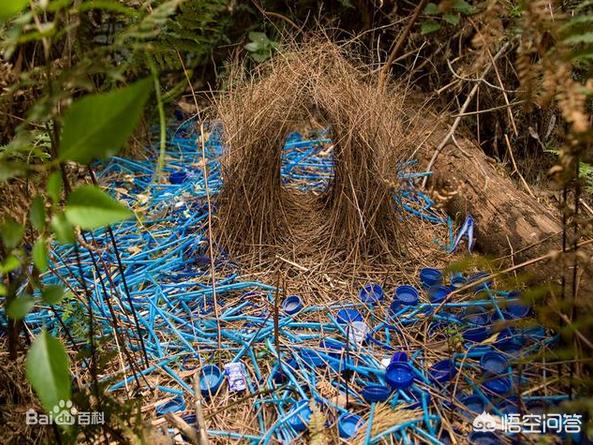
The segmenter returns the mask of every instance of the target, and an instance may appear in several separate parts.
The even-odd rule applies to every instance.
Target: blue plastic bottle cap
[[[467,280],[468,284],[479,280],[488,277],[490,274],[487,272],[480,271],[469,276]],[[492,280],[487,280],[473,286],[474,292],[478,292],[486,289],[486,287],[492,290],[493,284]]]
[[[443,280],[443,276],[441,271],[437,269],[431,268],[424,268],[420,270],[420,278],[422,286],[426,288],[429,288],[436,285],[440,285]]]
[[[506,373],[508,371],[509,363],[505,356],[503,354],[496,352],[488,352],[482,356],[480,360],[480,364],[483,370],[488,373],[498,375]]]
[[[463,320],[468,323],[480,326],[484,326],[491,323],[491,317],[487,310],[483,307],[479,306],[469,307]]]
[[[525,338],[515,329],[510,328],[506,328],[501,330],[497,336],[496,342],[493,344],[496,348],[506,352],[512,352],[520,350],[524,343]]]
[[[338,424],[339,436],[342,438],[347,439],[355,436],[358,431],[364,423],[362,417],[355,414],[345,412],[338,417]]]
[[[354,309],[340,309],[337,313],[336,319],[339,323],[346,324],[356,321],[362,321],[363,319],[362,314],[358,310]]]
[[[361,394],[365,401],[369,403],[379,402],[383,402],[387,400],[390,396],[392,392],[390,388],[384,385],[374,384],[369,384],[362,388]]]
[[[224,375],[218,366],[214,365],[205,365],[200,371],[200,391],[203,397],[207,399],[216,394],[224,379]]]
[[[466,408],[463,413],[467,417],[472,419],[477,415],[485,411],[486,406],[482,398],[476,395],[470,395],[463,397],[459,400]]]
[[[399,302],[400,304],[405,305],[411,306],[417,304],[419,300],[419,295],[417,290],[413,286],[409,285],[403,285],[397,287],[395,291],[395,300]]]
[[[462,335],[465,340],[473,342],[480,342],[488,338],[490,334],[490,330],[482,325],[478,327],[470,328],[465,330]]]
[[[429,369],[429,374],[432,380],[441,383],[445,383],[451,380],[455,375],[457,371],[453,360],[449,359],[445,359],[437,362]]]
[[[311,418],[312,412],[309,406],[309,399],[304,399],[297,402],[294,407],[291,411],[292,415],[288,418],[287,422],[296,432],[300,432],[304,431],[307,427],[309,423]]]
[[[469,436],[469,443],[472,445],[500,445],[501,443],[495,434],[490,432],[481,432],[473,431]]]
[[[167,413],[169,413],[185,411],[186,407],[184,398],[181,396],[177,396],[167,402],[160,404],[156,406],[156,411],[157,415],[161,416]]]
[[[463,286],[466,282],[466,278],[464,277],[462,273],[455,273],[451,275],[450,281],[450,285],[455,289],[463,287]]]
[[[485,381],[482,386],[487,389],[491,393],[499,395],[503,395],[509,392],[512,386],[511,378],[507,377],[496,377]]]
[[[407,362],[408,360],[407,354],[404,352],[402,351],[398,351],[394,353],[390,361],[390,365],[391,363],[402,362]]]
[[[182,417],[185,422],[189,425],[195,425],[197,421],[196,415],[194,414],[189,414]]]
[[[291,295],[286,297],[283,301],[281,305],[284,312],[290,315],[293,315],[299,312],[303,307],[303,303],[300,297],[296,295]]]
[[[510,397],[510,398],[502,400],[497,406],[502,414],[515,414],[519,413],[519,400],[515,397]]]
[[[290,372],[294,372],[295,370],[299,368],[298,363],[292,356],[288,359],[282,361],[283,368],[281,371],[277,365],[275,368],[275,370],[272,376],[274,382],[279,383],[284,383],[288,378],[283,370],[286,370]]]
[[[414,380],[414,376],[412,368],[408,363],[404,362],[396,362],[391,364],[386,368],[385,378],[386,382],[395,390],[405,389],[409,388],[412,384]]]
[[[453,291],[452,287],[444,285],[440,285],[436,286],[432,286],[428,292],[431,303],[440,303]]]
[[[176,172],[172,172],[169,176],[169,182],[172,184],[180,184],[186,181],[187,177],[187,173],[184,171],[174,171]]]
[[[359,298],[363,303],[371,306],[376,304],[384,299],[384,291],[381,285],[375,283],[371,283],[362,287],[359,292]]]
[[[529,316],[530,312],[530,307],[517,303],[510,303],[501,311],[506,319],[520,319]]]

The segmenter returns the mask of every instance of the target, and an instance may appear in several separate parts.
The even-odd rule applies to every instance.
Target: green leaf
[[[41,196],[36,196],[33,200],[31,205],[30,214],[30,219],[32,226],[37,230],[42,232],[45,227],[45,221],[46,215],[44,201]]]
[[[63,187],[63,183],[61,173],[58,171],[54,171],[49,177],[47,183],[47,194],[55,204],[59,203],[60,198]]]
[[[453,5],[453,9],[465,15],[471,14],[473,12],[473,8],[469,3],[464,0],[454,0]]]
[[[11,18],[19,13],[25,6],[28,2],[28,0],[0,0],[0,21],[5,21]]]
[[[85,96],[72,104],[66,112],[63,121],[63,131],[59,156],[61,160],[71,160],[86,164],[95,158],[103,158],[115,154],[125,143],[136,127],[143,114],[143,110],[153,88],[153,82],[151,78],[146,78],[123,88],[104,93]]]
[[[83,229],[90,230],[124,220],[133,216],[133,212],[127,207],[108,195],[96,186],[88,185],[82,185],[69,194],[65,211],[66,217],[70,223],[80,226]]]
[[[13,299],[7,307],[7,313],[8,317],[14,320],[19,320],[25,317],[31,310],[34,307],[35,301],[30,295],[26,295]]]
[[[50,304],[58,304],[61,302],[65,295],[64,289],[58,285],[49,285],[43,289],[42,294],[42,299],[45,303]]]
[[[259,32],[249,32],[248,35],[249,39],[253,42],[259,43],[264,45],[269,42],[269,39],[265,33]]]
[[[593,32],[586,32],[588,33],[583,33],[572,35],[564,40],[565,43],[574,44],[583,44],[581,43],[589,44],[593,43]]]
[[[32,386],[35,390],[45,410],[49,412],[62,400],[66,401],[70,399],[71,395],[71,379],[69,369],[69,360],[64,347],[60,341],[49,334],[44,330],[34,341],[27,355],[26,364],[26,371],[28,379]]]
[[[460,18],[459,14],[444,14],[443,17],[444,20],[450,24],[455,26],[459,24],[460,20]]]
[[[24,232],[24,226],[18,223],[13,219],[9,217],[4,221],[0,227],[0,234],[4,246],[8,251],[18,246],[23,236]]]
[[[20,261],[17,257],[13,255],[9,255],[1,264],[0,262],[0,274],[5,274],[13,271],[17,269],[20,265]]]
[[[421,24],[421,34],[425,34],[424,35],[432,33],[437,31],[441,29],[441,25],[438,23],[434,21],[423,21]]]
[[[245,45],[245,49],[250,52],[255,52],[259,51],[262,47],[259,42],[251,42]]]
[[[437,15],[439,14],[439,10],[437,5],[436,4],[431,2],[430,4],[429,2],[425,8],[424,13],[428,15]]]
[[[5,296],[8,294],[8,290],[6,286],[4,284],[0,283],[0,296],[4,297]]]
[[[6,181],[9,179],[20,176],[24,174],[26,170],[21,164],[6,161],[2,160],[0,163],[0,182]]]
[[[33,262],[40,273],[44,273],[48,268],[48,251],[46,241],[43,237],[39,237],[36,241],[33,246],[32,251],[32,256]]]
[[[64,214],[61,213],[53,215],[51,222],[51,226],[56,237],[59,242],[63,244],[70,244],[75,242],[74,231],[73,227]]]
[[[267,53],[263,53],[257,52],[256,53],[252,53],[251,56],[256,62],[261,63],[265,61],[269,58],[269,55]]]

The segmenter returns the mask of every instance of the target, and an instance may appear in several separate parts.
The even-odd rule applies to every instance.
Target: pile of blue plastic
[[[513,360],[535,353],[555,340],[540,328],[496,327],[500,322],[531,318],[531,309],[521,303],[518,292],[499,290],[481,274],[444,273],[427,267],[411,282],[389,290],[374,282],[365,286],[346,303],[313,306],[304,304],[308,296],[291,294],[282,301],[278,326],[282,348],[276,351],[272,312],[275,289],[273,284],[240,280],[241,270],[223,255],[214,259],[217,272],[215,285],[218,307],[215,312],[207,227],[208,215],[202,158],[208,159],[208,189],[214,197],[222,185],[218,160],[222,152],[219,127],[210,127],[204,155],[200,150],[194,122],[186,122],[169,137],[164,174],[168,181],[155,181],[156,160],[139,161],[115,157],[100,169],[101,182],[121,200],[125,200],[143,216],[141,222],[127,221],[113,227],[125,271],[125,279],[151,365],[142,369],[141,374],[169,376],[154,388],[165,402],[156,405],[156,416],[175,411],[189,423],[194,423],[192,383],[187,371],[198,370],[207,415],[210,403],[246,397],[254,419],[246,432],[245,427],[208,429],[209,436],[255,443],[288,443],[306,435],[312,412],[312,401],[322,410],[330,427],[345,441],[356,435],[363,444],[379,443],[391,437],[400,443],[450,443],[451,433],[467,439],[467,429],[458,431],[457,426],[469,425],[483,411],[499,417],[523,410],[540,413],[567,397],[546,388],[546,394],[536,391],[520,398],[518,391],[540,378],[540,367],[527,363],[521,376]],[[332,168],[327,136],[321,133],[309,140],[294,132],[286,143],[282,174],[285,182],[306,190],[322,190],[331,178]],[[110,279],[96,276],[89,251],[81,250],[84,277],[93,294],[92,305],[104,336],[113,335],[110,311],[100,284],[100,277],[113,301],[115,312],[134,350],[140,348],[122,277],[113,266]],[[442,243],[444,252],[455,248],[463,235],[470,237],[471,220],[455,232],[450,221],[435,209],[427,196],[415,190],[414,180],[423,174],[410,173],[408,164],[400,175],[410,186],[396,197],[413,218],[450,226],[450,241]],[[397,409],[413,411],[412,419],[397,423],[377,433],[370,428],[378,402]],[[74,263],[73,246],[54,246],[55,269],[75,289],[81,288],[68,267]],[[117,265],[114,251],[104,230],[93,232],[100,264]],[[41,310],[27,316],[26,323],[35,330],[45,326],[58,335],[61,329],[50,310]],[[475,444],[497,444],[515,436],[485,430],[472,432],[468,439]],[[135,380],[129,368],[125,377],[111,382],[110,391],[120,391]],[[332,387],[336,398],[319,389],[322,380]],[[463,292],[447,297],[462,286]],[[63,322],[73,324],[72,315]],[[45,279],[57,282],[55,275]],[[444,415],[452,422],[441,422]]]

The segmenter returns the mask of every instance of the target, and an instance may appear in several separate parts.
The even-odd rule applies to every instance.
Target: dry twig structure
[[[349,259],[399,257],[405,250],[405,229],[393,195],[398,187],[397,162],[408,158],[412,145],[406,132],[407,123],[402,112],[405,96],[397,86],[391,85],[384,91],[377,89],[375,75],[361,64],[356,64],[346,59],[337,45],[329,43],[313,43],[283,52],[259,67],[255,73],[248,73],[240,66],[235,67],[230,76],[227,93],[217,98],[215,110],[224,127],[226,154],[223,164],[224,185],[219,200],[219,233],[223,244],[235,253],[259,252],[284,246],[298,245],[300,249],[314,251],[325,249],[342,252]],[[330,129],[333,142],[334,175],[327,190],[320,194],[302,193],[282,185],[281,171],[283,144],[288,133],[308,120],[313,120]]]

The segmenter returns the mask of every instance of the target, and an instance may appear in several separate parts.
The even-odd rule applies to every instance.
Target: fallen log
[[[450,140],[436,157],[431,169],[433,173],[427,185],[440,195],[449,197],[444,202],[444,207],[450,216],[459,220],[470,214],[475,218],[476,248],[485,255],[509,258],[513,264],[520,263],[544,255],[552,250],[562,250],[562,225],[559,210],[555,209],[547,203],[539,201],[517,185],[493,159],[486,156],[480,148],[467,139],[460,137]],[[447,134],[446,128],[433,130],[427,144],[418,151],[419,162],[426,168],[434,154],[434,150]],[[556,279],[560,277],[560,267],[558,262],[548,260],[533,266],[528,271],[538,279]],[[581,278],[581,287],[588,291],[593,288],[589,278],[586,284]]]

